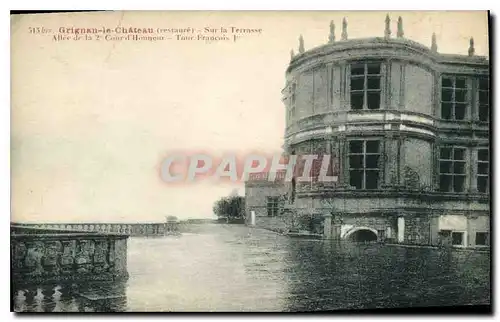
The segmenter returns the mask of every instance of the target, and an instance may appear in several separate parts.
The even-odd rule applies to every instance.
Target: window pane
[[[452,161],[440,161],[440,173],[451,173]]]
[[[483,174],[487,175],[488,173],[489,168],[489,164],[485,162],[480,162],[482,163],[478,163],[478,174]]]
[[[489,106],[487,105],[480,105],[479,108],[479,120],[485,122],[487,122],[489,119]]]
[[[480,104],[488,104],[489,102],[489,92],[487,91],[480,91],[479,94],[479,100]]]
[[[487,239],[488,233],[482,232],[476,232],[475,244],[478,245],[485,246],[489,243],[487,243]]]
[[[364,156],[362,155],[353,155],[349,156],[349,166],[350,168],[361,169],[364,167]]]
[[[465,160],[465,149],[456,148],[455,147],[453,156],[454,160]]]
[[[456,175],[454,176],[453,177],[453,191],[456,192],[463,192],[464,190],[464,188],[465,176],[459,175],[461,176]]]
[[[440,158],[443,159],[451,159],[451,155],[452,149],[450,148],[441,148],[440,151]]]
[[[351,67],[351,75],[364,75],[364,64],[352,64]]]
[[[465,172],[465,162],[454,162],[453,172],[456,174],[464,174]]]
[[[453,87],[452,79],[450,78],[443,77],[442,80],[442,87]]]
[[[463,233],[461,232],[452,232],[452,245],[462,245],[463,241]]]
[[[449,102],[453,100],[453,90],[451,89],[443,89],[442,92],[442,96],[441,100],[444,102]]]
[[[363,141],[350,141],[349,144],[349,152],[352,153],[363,153]]]
[[[368,109],[374,110],[375,109],[379,109],[380,107],[380,92],[369,92],[367,93],[368,99]]]
[[[455,119],[458,120],[462,120],[465,118],[465,114],[466,106],[464,103],[456,103],[455,108]]]
[[[364,88],[364,78],[363,76],[361,77],[352,77],[351,80],[351,90],[363,90]]]
[[[376,171],[372,170],[367,170],[366,173],[366,189],[377,189],[378,187],[379,172],[377,169]]]
[[[363,108],[364,98],[364,93],[362,92],[351,92],[351,108],[355,110],[359,110]]]
[[[370,76],[372,77],[368,77],[367,84],[367,88],[370,89],[380,89],[380,77],[376,76],[378,77]]]
[[[380,142],[376,140],[369,140],[371,141],[366,141],[366,152],[369,153],[378,153],[379,151]]]
[[[489,88],[489,78],[480,78],[479,81],[479,89],[482,90],[488,90]]]
[[[441,113],[441,117],[448,120],[452,118],[452,104],[450,103],[442,103]]]
[[[380,155],[367,155],[366,158],[366,168],[373,169],[374,169],[378,168],[379,156]]]
[[[451,175],[440,175],[440,191],[443,192],[447,192],[451,191]]]
[[[368,74],[373,75],[375,75],[380,74],[380,64],[368,64]]]
[[[458,102],[465,102],[466,100],[466,90],[456,90],[455,95],[455,101]]]
[[[488,155],[489,153],[488,149],[479,149],[478,152],[478,160],[481,161],[488,161],[489,159]]]
[[[350,173],[350,185],[356,188],[357,189],[362,189],[363,173],[363,171],[361,170],[351,170]]]
[[[463,78],[457,78],[456,81],[455,87],[458,88],[462,88],[462,89],[466,88],[466,80]]]
[[[481,176],[477,178],[477,188],[479,192],[486,193],[487,191],[488,179],[489,178],[485,176]]]

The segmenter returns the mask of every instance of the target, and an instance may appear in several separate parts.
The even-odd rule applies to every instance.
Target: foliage
[[[213,207],[213,212],[220,218],[227,218],[228,221],[235,221],[244,219],[245,209],[245,202],[244,197],[239,196],[233,194],[233,195],[226,197],[221,198],[220,200],[216,201]]]

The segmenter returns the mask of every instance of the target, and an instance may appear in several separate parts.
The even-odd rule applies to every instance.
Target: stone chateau
[[[246,183],[246,213],[256,212],[256,225],[270,228],[307,230],[320,234],[325,238],[390,241],[408,244],[449,245],[460,247],[488,247],[490,240],[490,164],[489,127],[490,116],[489,73],[490,67],[488,57],[476,56],[472,37],[469,42],[468,55],[439,54],[435,33],[432,37],[430,48],[405,38],[402,17],[398,18],[395,38],[390,29],[390,17],[386,17],[384,37],[349,39],[347,19],[343,19],[340,40],[336,40],[335,25],[332,21],[327,44],[306,51],[303,36],[299,38],[298,54],[291,53],[291,59],[286,72],[286,84],[281,93],[286,112],[286,125],[283,149],[285,155],[318,154],[332,154],[332,167],[338,177],[337,182],[292,182],[253,180]],[[294,224],[293,216],[308,218],[313,224]]]

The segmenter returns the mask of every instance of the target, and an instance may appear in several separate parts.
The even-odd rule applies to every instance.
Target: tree
[[[245,213],[245,202],[244,197],[232,194],[231,196],[221,198],[220,200],[216,201],[213,208],[213,212],[220,218],[218,219],[226,218],[228,222],[239,222],[244,221]]]

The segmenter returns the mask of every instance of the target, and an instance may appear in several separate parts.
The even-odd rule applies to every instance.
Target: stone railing
[[[52,283],[26,285],[12,289],[12,306],[11,310],[15,312],[122,312],[126,310],[127,303],[125,282],[93,282],[89,283],[70,284]]]
[[[83,232],[75,232],[45,228],[41,229],[11,225],[11,276],[15,289],[24,285],[42,284],[53,281],[58,283],[69,282],[98,281],[116,281],[128,279],[127,264],[127,241],[128,235],[122,234]]]
[[[107,233],[125,234],[132,236],[162,236],[177,230],[177,223],[45,223],[41,224],[23,223],[15,223],[15,226],[33,228],[44,230],[59,230],[71,232],[84,232]]]

